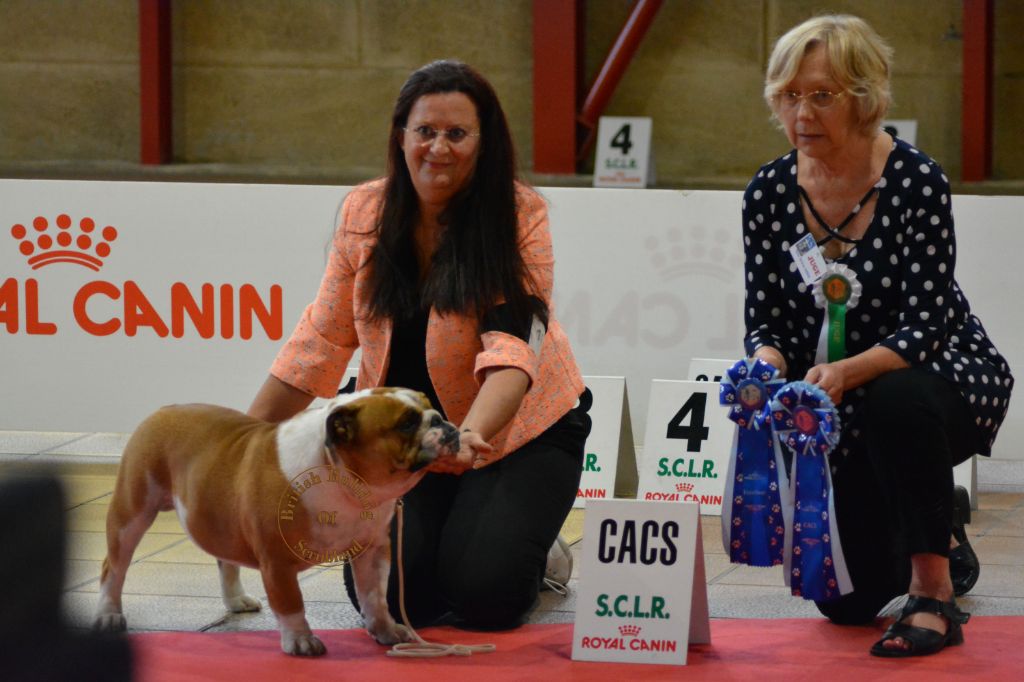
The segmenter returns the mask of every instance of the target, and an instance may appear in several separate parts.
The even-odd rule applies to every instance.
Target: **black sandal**
[[[954,493],[952,533],[959,546],[949,551],[950,574],[955,596],[960,597],[969,592],[975,586],[980,574],[980,562],[968,540],[964,526],[970,523],[971,512],[969,495],[963,486],[955,486]]]
[[[892,658],[930,655],[936,653],[945,647],[962,644],[964,640],[962,625],[968,622],[970,614],[963,612],[956,606],[955,599],[945,602],[930,598],[918,596],[909,596],[907,601],[896,620],[886,631],[882,638],[872,646],[870,653],[875,656]],[[901,621],[912,615],[921,612],[933,613],[946,618],[948,625],[946,634],[926,628],[906,624]],[[905,649],[884,647],[884,643],[900,636],[910,647]]]

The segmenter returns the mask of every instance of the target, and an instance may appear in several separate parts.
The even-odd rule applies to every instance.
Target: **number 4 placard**
[[[645,187],[654,181],[651,143],[652,119],[639,117],[601,117],[599,121],[597,149],[595,161],[594,187]]]
[[[720,515],[734,428],[727,416],[727,411],[718,404],[718,383],[703,381],[672,381],[654,380],[651,387],[637,499],[689,502],[700,502],[702,514]]]

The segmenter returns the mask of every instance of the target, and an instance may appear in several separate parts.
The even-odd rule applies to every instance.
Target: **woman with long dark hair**
[[[288,418],[307,406],[314,396],[333,396],[355,349],[362,349],[357,389],[394,384],[422,391],[461,432],[458,456],[433,463],[429,475],[405,497],[404,574],[407,613],[414,624],[425,624],[451,613],[457,623],[488,629],[517,626],[536,600],[548,553],[575,498],[590,421],[584,406],[575,407],[585,388],[566,337],[551,309],[553,259],[546,205],[538,194],[516,179],[515,155],[505,116],[491,85],[471,67],[456,61],[436,61],[414,72],[400,91],[392,117],[387,176],[356,187],[346,196],[320,290],[276,360],[249,413],[272,422]],[[393,567],[387,596],[392,613],[398,617],[397,567]],[[345,579],[352,595],[350,572]]]

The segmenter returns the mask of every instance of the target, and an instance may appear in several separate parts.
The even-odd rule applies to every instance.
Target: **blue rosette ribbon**
[[[852,584],[843,555],[837,526],[834,522],[835,510],[828,455],[840,440],[840,422],[836,409],[826,393],[815,385],[799,381],[789,383],[776,393],[771,403],[772,427],[779,441],[793,452],[790,487],[793,498],[791,552],[787,552],[785,566],[787,581],[793,594],[813,601],[830,601],[852,591]]]
[[[783,564],[786,532],[784,505],[788,497],[784,464],[780,450],[772,435],[769,405],[773,395],[785,382],[780,378],[778,369],[760,359],[747,358],[736,362],[721,378],[719,392],[720,404],[729,407],[728,417],[737,424],[723,499],[731,501],[731,512],[722,511],[722,539],[731,562],[763,567]]]

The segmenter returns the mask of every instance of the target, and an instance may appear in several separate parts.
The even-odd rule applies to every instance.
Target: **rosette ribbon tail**
[[[792,547],[787,568],[787,577],[793,594],[817,602],[831,601],[851,592],[853,588],[843,554],[835,517],[835,508],[828,456],[839,440],[839,420],[834,406],[823,390],[804,382],[792,382],[777,393],[772,403],[772,421],[776,435],[793,453],[790,488],[794,501],[792,524]]]
[[[834,362],[846,357],[846,333],[845,324],[848,310],[856,307],[862,294],[862,286],[855,272],[846,265],[831,263],[826,266],[824,275],[812,287],[816,305],[825,310],[818,350],[817,362]]]
[[[767,408],[770,397],[783,383],[776,368],[760,360],[745,359],[738,362],[725,373],[720,386],[720,403],[730,407],[729,417],[737,426],[730,458],[724,499],[728,501],[722,515],[724,549],[732,562],[765,567],[784,563],[785,529],[782,505],[788,494],[783,462],[772,437],[770,415]]]
[[[827,358],[828,362],[834,362],[846,358],[845,333],[846,305],[842,304],[829,303],[827,311]]]

